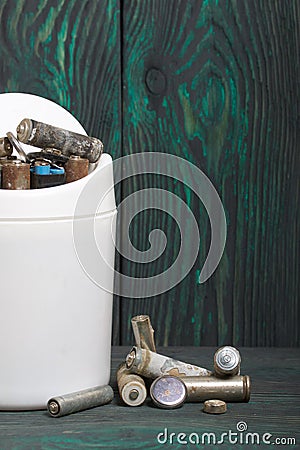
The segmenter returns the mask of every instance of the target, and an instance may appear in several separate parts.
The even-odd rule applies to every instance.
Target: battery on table
[[[53,187],[60,185],[65,183],[65,172],[64,168],[52,168],[49,163],[42,161],[35,161],[34,167],[32,168],[30,180],[31,189],[37,189]]]

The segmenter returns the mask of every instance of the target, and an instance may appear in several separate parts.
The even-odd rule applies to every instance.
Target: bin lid
[[[55,219],[63,219],[73,217],[81,217],[106,213],[115,209],[115,202],[113,181],[112,158],[107,154],[102,154],[96,169],[87,176],[74,182],[50,188],[25,190],[12,190],[0,189],[0,221],[18,220]],[[86,135],[84,128],[74,116],[62,107],[51,101],[39,96],[22,93],[6,93],[0,95],[0,137],[4,137],[8,131],[16,133],[16,128],[22,119],[26,117]],[[27,152],[39,150],[30,146],[22,144]]]

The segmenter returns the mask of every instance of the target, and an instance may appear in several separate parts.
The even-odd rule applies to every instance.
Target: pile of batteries
[[[154,332],[148,315],[139,315],[131,319],[136,344],[128,354],[125,362],[120,365],[117,371],[117,383],[121,398],[126,405],[133,406],[143,405],[147,397],[147,385],[150,380],[150,395],[153,402],[157,407],[168,409],[178,408],[186,402],[204,402],[203,411],[212,414],[220,414],[226,412],[227,408],[226,402],[248,402],[250,398],[250,381],[249,376],[240,376],[240,370],[241,358],[238,350],[233,347],[228,346],[218,349],[214,356],[214,371],[170,358],[156,352],[156,348],[154,340]],[[108,384],[65,395],[51,398],[48,402],[47,406],[49,414],[53,417],[58,417],[110,403],[114,396],[113,389]]]
[[[250,398],[250,377],[240,375],[240,367],[241,359],[238,350],[233,347],[228,346],[218,349],[214,356],[214,371],[212,372],[204,368],[169,358],[156,352],[152,328],[149,316],[141,315],[132,318],[132,325],[136,343],[126,358],[126,362],[120,365],[117,374],[118,389],[123,402],[130,406],[138,406],[144,403],[147,397],[147,391],[144,378],[152,381],[150,389],[150,395],[154,404],[159,407],[167,409],[176,408],[187,402],[204,402],[204,412],[218,414],[226,412],[227,408],[226,402],[248,402]]]
[[[24,118],[17,127],[17,138],[12,132],[7,132],[6,137],[0,138],[0,185],[2,189],[21,190],[51,187],[75,181],[88,175],[96,166],[103,151],[103,144],[99,139],[83,135],[30,119]],[[26,144],[39,148],[39,151],[31,152],[26,154],[22,144]],[[12,154],[15,149],[18,156]]]

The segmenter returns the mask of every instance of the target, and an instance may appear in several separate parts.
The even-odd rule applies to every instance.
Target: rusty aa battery
[[[58,156],[61,156],[62,154],[61,150],[54,148],[44,148],[40,151],[43,153],[46,153],[47,155],[50,154]]]
[[[97,162],[99,159],[103,151],[103,143],[99,139],[83,135],[67,130],[47,124],[26,118],[20,122],[17,128],[17,136],[20,141],[27,144],[41,148],[55,148],[61,150],[64,155],[69,156],[73,154],[87,159],[92,163]]]
[[[88,175],[89,161],[86,159],[79,156],[73,155],[71,155],[68,161],[65,165],[66,179],[66,183],[69,183],[80,179]]]
[[[3,163],[2,170],[2,188],[4,189],[17,190],[21,190],[30,189],[30,165],[22,162],[18,160],[7,161],[7,162]]]
[[[130,406],[137,406],[142,405],[145,401],[147,397],[147,391],[144,380],[140,376],[133,374],[127,369],[124,363],[119,366],[117,373],[117,382],[120,396],[124,402],[126,404]]]
[[[214,368],[216,376],[231,376],[240,374],[240,369],[241,359],[239,351],[235,348],[230,346],[226,346],[219,348],[216,352],[214,356]]]
[[[3,163],[4,165],[7,161],[7,159],[5,158],[1,159],[0,160],[0,186],[2,189],[2,175]]]
[[[249,376],[234,376],[226,378],[220,378],[213,376],[198,377],[192,376],[193,377],[184,376],[180,379],[185,383],[187,390],[187,402],[200,402],[212,399],[222,400],[226,402],[248,402],[250,398],[250,380]]]
[[[9,156],[11,155],[13,151],[13,147],[8,138],[9,137],[3,137],[1,138],[0,139],[0,158]]]
[[[58,396],[50,399],[47,404],[47,408],[49,413],[52,417],[58,417],[70,414],[88,409],[106,404],[110,402],[114,398],[113,389],[108,384],[103,386],[96,387],[84,390],[61,396]]]
[[[150,317],[147,315],[139,315],[132,318],[131,321],[133,331],[136,343],[136,346],[156,352],[156,348],[154,338],[154,331],[151,325]]]
[[[162,375],[187,376],[206,376],[212,374],[207,369],[176,360],[172,358],[144,349],[137,347],[133,347],[126,359],[126,366],[130,372],[144,376],[144,377],[153,379]]]

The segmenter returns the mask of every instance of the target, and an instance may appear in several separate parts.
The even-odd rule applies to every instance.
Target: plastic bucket
[[[103,154],[97,169],[85,178],[69,184],[50,188],[24,191],[0,190],[0,246],[1,250],[0,275],[0,410],[44,409],[50,397],[108,383],[110,375],[110,362],[112,315],[112,294],[101,289],[91,280],[78,259],[73,240],[73,220],[93,221],[94,232],[106,261],[113,267],[114,261],[114,226],[116,211],[113,189],[105,198],[97,212],[74,219],[74,213],[79,195],[86,185],[96,176],[98,189],[93,192],[96,197],[113,185],[112,162],[110,155]],[[106,264],[98,269],[106,274]],[[105,166],[104,176],[99,178],[99,173]],[[107,270],[107,276],[112,278],[112,272]],[[98,260],[90,263],[100,264]]]

